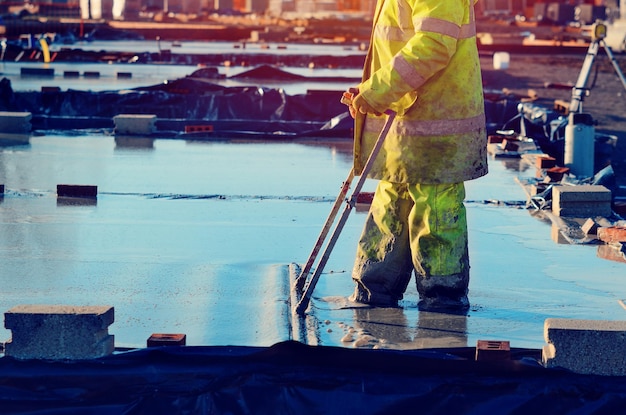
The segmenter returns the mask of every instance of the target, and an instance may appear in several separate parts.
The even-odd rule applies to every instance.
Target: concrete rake
[[[304,315],[308,307],[314,289],[336,243],[352,209],[356,203],[357,197],[364,184],[368,174],[381,148],[397,113],[389,111],[387,119],[366,162],[350,197],[345,198],[355,176],[354,168],[351,169],[346,180],[342,184],[340,192],[334,203],[323,227],[305,265],[292,285],[292,298],[297,299],[291,305],[295,307],[294,311],[299,315]],[[345,207],[316,266],[312,275],[308,278],[319,253],[326,240],[328,233],[336,218],[341,206],[345,201]]]

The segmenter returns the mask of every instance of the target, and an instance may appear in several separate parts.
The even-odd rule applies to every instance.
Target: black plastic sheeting
[[[62,130],[82,128],[113,128],[112,117],[121,114],[152,114],[158,116],[157,128],[162,131],[174,128],[184,132],[184,125],[210,123],[216,133],[220,132],[265,135],[276,133],[286,133],[283,138],[290,136],[313,135],[322,128],[324,136],[351,138],[353,122],[331,123],[334,118],[347,113],[346,108],[340,101],[342,91],[311,90],[304,94],[288,95],[284,90],[257,86],[227,87],[216,84],[214,80],[220,76],[216,68],[202,68],[187,77],[155,85],[126,90],[106,91],[55,90],[14,92],[7,78],[0,80],[0,111],[29,112],[33,115],[32,125],[35,130]],[[542,108],[520,109],[518,100],[505,95],[491,92],[485,102],[485,111],[489,135],[501,129],[519,130],[522,114],[527,132],[548,153],[562,153],[563,135],[550,132],[552,122],[560,115],[549,109]],[[327,77],[305,77],[268,65],[261,65],[231,78],[254,81],[259,84],[269,80],[314,82],[319,81],[337,81],[358,83],[358,79]],[[565,125],[561,123],[559,131],[563,131]]]
[[[55,90],[14,92],[7,77],[0,80],[0,111],[29,112],[33,115],[31,123],[34,130],[70,130],[96,128],[114,128],[113,117],[120,114],[155,114],[157,119],[155,135],[175,138],[180,136],[186,139],[213,137],[234,137],[288,139],[303,137],[330,137],[352,139],[353,123],[340,99],[343,91],[311,90],[304,94],[288,95],[284,90],[257,86],[227,87],[213,83],[219,73],[213,68],[202,68],[187,77],[150,86],[118,91],[103,91]],[[526,136],[534,140],[542,151],[556,158],[558,164],[563,164],[566,118],[553,109],[531,103],[524,103],[503,93],[486,93],[485,108],[488,134],[494,134],[499,130],[508,130],[520,133],[523,127]],[[269,80],[302,81],[340,80],[344,82],[349,79],[326,77],[305,77],[267,65],[262,65],[232,77],[262,82]],[[608,137],[596,134],[596,153],[597,165],[605,165],[612,151]],[[210,125],[208,129],[198,133],[187,133],[186,126]]]
[[[94,360],[71,362],[22,361],[7,357],[0,359],[0,409],[5,414],[340,414],[389,414],[412,413],[447,414],[613,414],[622,412],[626,402],[626,378],[574,374],[563,370],[542,368],[536,361],[538,350],[512,349],[512,361],[474,361],[474,349],[436,349],[408,351],[347,349],[335,347],[311,346],[289,341],[268,348],[231,346],[209,347],[165,347],[141,349]]]
[[[270,65],[260,65],[252,69],[230,77],[228,79],[243,79],[266,80],[294,81],[313,82],[340,82],[351,83],[356,86],[361,82],[361,78],[334,76],[330,77],[326,76],[305,76],[292,73]],[[206,67],[195,72],[190,76],[194,77],[197,73],[199,76]]]
[[[294,123],[296,131],[302,131],[301,123],[315,123],[321,125],[346,112],[346,107],[339,102],[343,91],[311,90],[304,94],[288,95],[281,89],[266,88],[258,86],[226,87],[213,82],[217,76],[215,68],[204,68],[187,77],[155,85],[125,90],[95,91],[48,89],[41,91],[13,91],[9,78],[0,79],[0,111],[29,112],[33,115],[33,129],[77,129],[76,124],[70,120],[82,120],[78,128],[89,124],[84,120],[93,119],[95,128],[111,126],[113,116],[121,114],[155,114],[159,120],[214,121],[224,122],[228,121],[251,122],[238,129],[252,132],[256,131],[254,121]],[[305,77],[267,65],[262,65],[237,75],[231,78],[255,80],[259,85],[268,80],[302,81],[311,82],[322,81],[351,82],[358,83],[358,79],[329,77]],[[491,134],[517,115],[517,101],[503,96],[495,100],[486,100],[485,105],[488,126]],[[343,126],[336,126],[346,138],[351,138],[350,129]]]
[[[211,124],[213,134],[224,132],[235,132],[260,135],[279,134],[298,136],[313,135],[321,129],[321,135],[351,138],[352,123],[329,123],[334,118],[347,113],[345,105],[340,103],[342,91],[310,91],[305,94],[289,95],[282,90],[252,86],[236,87],[225,87],[212,83],[207,79],[187,77],[162,84],[120,91],[103,91],[55,90],[14,92],[7,78],[0,80],[0,111],[29,112],[33,115],[31,123],[34,130],[68,130],[81,128],[113,128],[113,116],[121,114],[144,114],[155,115],[159,121],[157,128],[179,128],[179,132],[184,131],[186,125],[196,125]]]
[[[211,80],[190,76],[162,84],[119,91],[105,91],[55,90],[14,92],[8,78],[0,79],[0,111],[31,112],[35,117],[39,115],[45,116],[71,118],[111,118],[120,114],[153,114],[162,119],[213,120],[243,120],[327,122],[334,117],[346,112],[346,107],[340,101],[342,91],[310,91],[306,94],[288,95],[282,90],[252,86],[238,87],[226,87],[215,84]],[[488,124],[491,130],[502,128],[503,124],[515,116],[517,102],[504,99],[496,101],[486,101],[485,106]],[[283,71],[256,68],[237,77],[262,77],[258,79],[275,79],[288,75]]]
[[[333,117],[346,111],[346,107],[340,103],[341,91],[288,95],[283,90],[251,86],[239,87],[223,87],[204,80],[187,77],[152,86],[119,91],[104,91],[100,92],[72,90],[62,91],[58,90],[14,92],[8,79],[4,78],[0,83],[0,111],[30,112],[34,115],[62,116],[67,117],[113,117],[120,114],[155,114],[158,118],[171,119],[183,118],[187,119],[226,120],[230,119],[300,121],[327,121]]]

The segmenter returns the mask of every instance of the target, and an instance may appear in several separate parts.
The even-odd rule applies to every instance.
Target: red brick
[[[213,126],[211,125],[186,125],[185,128],[185,133],[206,132],[213,132],[214,130]]]
[[[499,144],[503,142],[504,138],[504,136],[496,135],[489,135],[488,138],[488,144]]]
[[[371,204],[373,200],[374,194],[373,192],[361,192],[357,194],[356,199],[356,203],[363,204]]]
[[[553,167],[548,169],[547,169],[546,173],[551,180],[556,181],[560,181],[563,177],[565,174],[569,173],[570,169],[565,167]]]
[[[626,242],[626,227],[602,227],[597,229],[597,233],[598,239],[608,243],[615,242]]]
[[[476,361],[485,361],[510,360],[510,341],[479,340],[478,340],[476,350]]]
[[[158,333],[154,333],[148,338],[147,343],[147,347],[170,346],[186,346],[186,334],[176,334]]]
[[[518,151],[519,147],[519,143],[517,141],[519,140],[514,140],[512,141],[506,139],[502,141],[501,146],[502,150],[509,151],[514,151],[512,152]]]
[[[547,169],[551,168],[556,167],[556,159],[552,157],[548,156],[540,156],[536,158],[536,164],[537,168],[542,169]]]

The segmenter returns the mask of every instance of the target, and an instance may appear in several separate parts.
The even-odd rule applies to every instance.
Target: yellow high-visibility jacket
[[[487,150],[482,83],[473,8],[475,0],[378,0],[370,45],[365,64],[362,83],[358,87],[363,98],[378,111],[395,110],[398,114],[369,176],[391,182],[432,184],[456,183],[477,178],[487,174]],[[354,160],[355,173],[360,174],[385,120],[385,116],[358,114],[355,121]]]

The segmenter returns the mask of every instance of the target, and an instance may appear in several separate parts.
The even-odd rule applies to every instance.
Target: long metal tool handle
[[[302,316],[308,307],[312,293],[340,234],[348,218],[350,212],[356,201],[357,196],[363,186],[381,148],[395,118],[396,112],[389,112],[388,117],[364,166],[359,179],[336,226],[315,270],[311,278],[307,283],[302,296],[296,307],[296,312]]]
[[[301,292],[306,282],[309,273],[325,240],[341,206],[344,203],[346,196],[354,178],[354,168],[352,168],[342,185],[339,193],[334,203],[323,227],[305,265],[301,271],[295,282],[294,287],[299,292]]]

